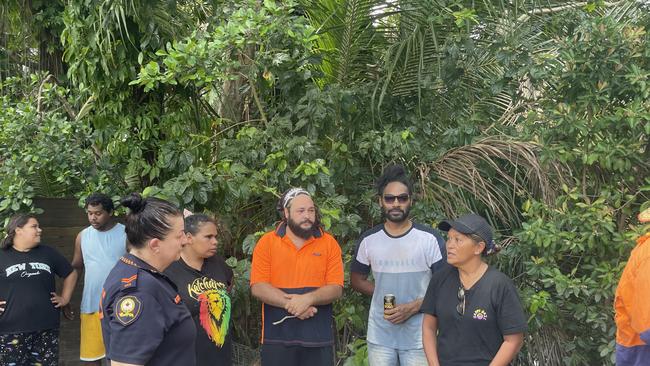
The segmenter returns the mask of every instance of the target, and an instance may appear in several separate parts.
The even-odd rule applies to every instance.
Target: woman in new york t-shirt
[[[34,364],[51,365],[58,365],[58,336],[60,316],[60,309],[69,302],[78,276],[66,259],[57,251],[49,246],[39,245],[42,232],[35,217],[28,215],[18,215],[11,219],[7,228],[0,252],[0,359],[3,364],[30,365]],[[61,295],[55,293],[55,275],[64,279]]]

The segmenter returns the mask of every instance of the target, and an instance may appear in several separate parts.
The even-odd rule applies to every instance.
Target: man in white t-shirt
[[[354,258],[352,262],[350,279],[352,287],[361,293],[372,297],[368,320],[367,341],[370,366],[427,366],[422,343],[422,315],[419,310],[433,271],[446,264],[446,254],[444,241],[438,232],[432,228],[414,223],[408,218],[413,198],[413,187],[403,166],[395,165],[386,168],[376,184],[383,215],[386,221],[365,232],[359,240]],[[395,296],[395,307],[384,311],[384,296],[389,294]],[[371,271],[374,281],[367,279]]]

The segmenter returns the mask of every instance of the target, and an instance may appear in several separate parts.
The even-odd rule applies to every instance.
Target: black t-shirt
[[[70,264],[58,251],[51,247],[42,244],[26,252],[17,251],[12,247],[5,250],[0,250],[0,300],[7,302],[4,313],[0,313],[0,334],[7,334],[38,331],[59,328],[60,318],[60,311],[51,301],[51,292],[55,292],[55,275],[65,279],[73,270]]]
[[[449,266],[434,274],[428,288],[420,312],[436,316],[438,324],[437,349],[440,363],[444,366],[469,366],[488,365],[500,348],[504,335],[523,333],[527,331],[527,321],[515,287],[511,280],[497,269],[490,267],[471,289],[465,291],[465,312],[463,317],[458,313],[456,308],[459,302],[457,293],[461,285],[457,268]]]
[[[181,259],[173,263],[165,270],[165,274],[177,285],[179,293],[183,301],[190,311],[197,329],[196,353],[197,361],[197,366],[210,365],[231,365],[231,333],[230,329],[231,321],[231,300],[227,290],[232,282],[233,274],[232,270],[221,257],[216,255],[205,260],[200,272],[188,265]]]

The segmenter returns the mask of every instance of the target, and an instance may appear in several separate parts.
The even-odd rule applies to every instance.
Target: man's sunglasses
[[[396,199],[399,203],[405,203],[409,201],[410,196],[407,194],[402,194],[397,196],[393,195],[390,195],[386,194],[388,195],[383,195],[383,198],[384,202],[389,203],[394,203]]]
[[[459,301],[459,303],[456,308],[457,312],[462,316],[464,315],[465,309],[465,291],[464,289],[461,285],[458,290],[457,297]]]

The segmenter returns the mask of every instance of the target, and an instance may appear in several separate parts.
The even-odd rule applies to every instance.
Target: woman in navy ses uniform
[[[166,201],[154,198],[144,198],[135,193],[122,200],[122,205],[130,209],[125,225],[127,237],[130,244],[130,253],[122,256],[105,281],[100,308],[102,331],[107,356],[112,366],[131,365],[194,365],[196,329],[192,317],[178,294],[176,286],[162,272],[173,262],[179,259],[182,248],[185,242],[184,227],[182,212],[178,208]]]

